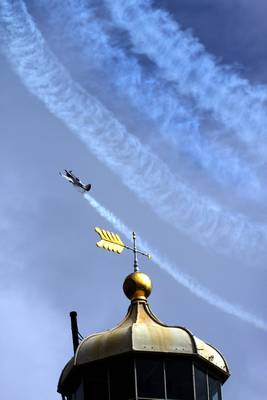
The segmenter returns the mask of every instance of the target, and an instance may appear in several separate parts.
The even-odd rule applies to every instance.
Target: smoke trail
[[[166,165],[135,137],[129,134],[125,129],[99,101],[87,93],[78,85],[73,82],[67,72],[58,62],[47,46],[43,38],[28,13],[24,3],[20,0],[9,1],[2,0],[0,6],[0,19],[3,32],[1,36],[5,51],[13,67],[31,92],[44,102],[48,109],[59,118],[82,140],[95,156],[105,163],[112,171],[119,175],[125,185],[137,195],[140,199],[149,204],[162,219],[181,231],[190,235],[194,240],[225,253],[234,252],[238,255],[242,252],[242,256],[256,250],[264,253],[267,241],[267,230],[265,226],[251,224],[246,218],[238,214],[234,215],[226,212],[218,205],[207,198],[200,196],[175,178]]]
[[[177,267],[172,264],[164,257],[163,257],[145,241],[139,237],[140,241],[139,245],[144,251],[148,251],[152,256],[154,262],[161,268],[175,279],[179,283],[186,288],[192,293],[203,300],[223,311],[228,314],[229,314],[249,323],[267,332],[267,322],[251,314],[238,305],[232,304],[224,299],[213,293],[208,289],[201,285],[188,275],[180,271]],[[131,240],[132,232],[121,220],[99,203],[89,194],[85,194],[84,197],[97,212],[110,223],[114,226],[113,227],[130,240]]]
[[[265,86],[252,86],[247,80],[240,77],[230,68],[217,65],[216,61],[194,37],[188,31],[184,32],[166,11],[151,8],[151,0],[105,0],[111,11],[114,22],[129,32],[136,53],[145,54],[158,65],[164,78],[172,82],[176,82],[181,93],[193,95],[201,108],[212,112],[218,120],[233,130],[240,140],[252,146],[248,148],[256,153],[258,162],[260,154],[262,161],[266,161],[266,138],[267,116],[266,112],[267,98],[267,91]],[[255,144],[255,135],[258,139]]]
[[[82,61],[79,68],[86,72],[88,68],[88,61],[97,68],[105,68],[109,65],[109,72],[105,77],[115,86],[117,91],[123,98],[127,97],[133,105],[150,119],[154,121],[159,129],[162,136],[171,146],[176,145],[180,152],[190,156],[211,176],[222,185],[234,184],[234,189],[254,199],[262,198],[263,189],[257,177],[246,162],[236,154],[236,150],[222,144],[218,144],[218,140],[213,141],[213,137],[218,137],[218,133],[212,132],[208,138],[201,134],[201,130],[208,130],[207,126],[201,127],[202,116],[197,117],[198,112],[195,106],[193,110],[191,104],[178,96],[172,85],[162,79],[157,71],[148,71],[134,58],[126,54],[124,50],[115,46],[112,42],[110,22],[99,19],[88,1],[74,2],[68,2],[63,6],[54,0],[42,0],[37,4],[42,5],[41,11],[46,9],[50,22],[51,30],[56,32],[55,39],[62,36],[62,23],[64,23],[64,32],[68,47],[72,42],[77,52],[77,48]],[[62,39],[58,45],[62,48]]]

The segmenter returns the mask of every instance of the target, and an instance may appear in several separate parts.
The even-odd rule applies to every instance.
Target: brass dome
[[[66,366],[61,375],[58,386],[58,391],[61,393],[75,374],[78,368],[82,367],[94,362],[129,353],[155,353],[170,354],[174,355],[187,356],[206,364],[220,375],[222,383],[226,380],[230,374],[227,363],[222,354],[210,344],[206,343],[195,336],[186,328],[179,326],[168,326],[159,321],[150,308],[146,299],[150,295],[152,288],[152,284],[150,278],[145,274],[137,271],[126,277],[123,286],[124,293],[131,301],[127,314],[120,324],[110,330],[88,336],[82,340],[77,349],[74,356]]]
[[[151,293],[152,289],[152,283],[150,279],[145,273],[141,272],[137,271],[139,272],[134,272],[127,276],[125,280],[123,285],[123,289],[125,294],[130,300],[139,299],[147,299]]]
[[[186,355],[195,357],[204,360],[223,374],[225,381],[229,375],[229,370],[226,362],[223,356],[218,350],[194,336],[188,329],[178,326],[168,326],[159,321],[150,308],[146,300],[134,299],[131,303],[127,314],[123,321],[117,326],[110,330],[89,336],[81,342],[76,352],[74,359],[74,365],[79,366],[117,355],[130,352],[164,353]]]

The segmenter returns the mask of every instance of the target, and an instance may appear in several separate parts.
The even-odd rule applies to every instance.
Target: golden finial
[[[149,296],[151,294],[152,288],[152,283],[149,277],[144,273],[139,271],[136,271],[131,274],[127,276],[124,282],[123,287],[124,292],[127,297],[131,300],[146,300]]]

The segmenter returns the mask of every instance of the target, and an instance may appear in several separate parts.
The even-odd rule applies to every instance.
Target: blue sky
[[[1,391],[6,399],[17,397],[29,400],[38,396],[42,399],[57,398],[56,386],[59,373],[72,352],[68,314],[73,308],[78,311],[80,330],[84,335],[111,328],[124,316],[128,305],[121,288],[124,278],[132,269],[131,254],[113,255],[96,248],[94,226],[114,230],[112,223],[100,216],[85,198],[60,178],[57,172],[67,167],[93,185],[92,196],[138,234],[155,251],[154,261],[142,260],[142,269],[152,277],[154,288],[149,302],[160,319],[169,324],[186,326],[197,336],[219,348],[228,360],[232,375],[224,387],[224,399],[261,400],[265,396],[266,344],[266,253],[267,231],[266,208],[266,132],[267,78],[265,68],[266,4],[262,1],[250,2],[242,0],[217,4],[211,1],[130,1],[125,4],[122,0],[84,1],[61,4],[55,1],[3,1],[0,6],[1,68],[0,112],[2,191],[0,206],[1,314],[6,326],[1,333],[1,349],[4,362],[1,374],[4,378]]]

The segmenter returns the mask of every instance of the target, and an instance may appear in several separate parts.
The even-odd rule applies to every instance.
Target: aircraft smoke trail
[[[198,162],[204,170],[220,184],[224,186],[234,183],[234,189],[244,195],[257,200],[262,197],[264,189],[255,173],[236,150],[220,143],[214,138],[218,138],[218,133],[212,132],[207,139],[206,135],[208,127],[200,127],[201,115],[197,116],[198,112],[195,106],[191,105],[179,96],[173,86],[161,78],[160,74],[156,71],[146,71],[135,58],[130,56],[121,48],[115,47],[110,34],[110,22],[98,18],[90,1],[68,2],[63,6],[55,0],[41,0],[38,4],[45,8],[51,28],[49,32],[56,31],[55,39],[62,35],[62,21],[64,25],[64,32],[68,46],[73,43],[75,49],[79,48],[79,53],[84,66],[80,65],[80,69],[88,70],[88,64],[104,69],[109,65],[109,72],[106,76],[107,81],[111,76],[111,81],[120,95],[127,98],[141,113],[145,113],[147,117],[155,122],[162,136],[171,146],[175,145],[181,153],[188,155],[193,158],[194,162]],[[205,135],[201,134],[201,130],[205,130]],[[61,40],[58,45],[62,46]]]
[[[144,251],[149,252],[152,256],[152,260],[161,268],[175,279],[179,283],[186,288],[192,293],[198,297],[228,314],[229,314],[249,323],[267,332],[267,322],[248,312],[238,305],[233,304],[213,293],[208,289],[197,282],[191,277],[181,271],[164,257],[163,257],[145,241],[139,237],[139,246]],[[84,194],[84,197],[97,212],[102,217],[112,224],[112,226],[131,241],[132,236],[132,231],[116,216],[112,212],[108,210],[89,194]]]
[[[227,127],[231,128],[240,140],[250,145],[249,149],[257,155],[257,161],[266,162],[266,138],[267,116],[266,110],[267,100],[267,88],[262,85],[252,86],[247,80],[240,77],[228,67],[217,65],[215,58],[206,52],[204,46],[187,31],[182,31],[179,26],[166,11],[153,9],[151,0],[104,0],[111,12],[114,22],[120,27],[128,31],[136,53],[145,54],[157,64],[164,78],[172,82],[176,82],[181,93],[193,95],[201,108],[213,112],[215,117]]]
[[[219,205],[204,197],[200,197],[197,193],[176,179],[165,164],[135,137],[128,132],[100,102],[76,84],[51,52],[29,14],[22,0],[1,0],[0,7],[0,17],[2,33],[1,38],[3,49],[15,70],[31,93],[41,99],[50,111],[60,119],[81,139],[97,158],[103,162],[115,173],[119,175],[123,183],[142,200],[150,205],[156,214],[182,232],[188,234],[195,240],[202,244],[228,254],[232,251],[244,259],[244,255],[256,250],[262,255],[265,251],[267,240],[267,227],[253,224],[240,214],[232,214],[223,210]]]

